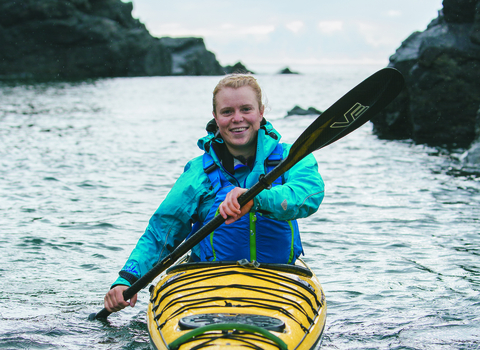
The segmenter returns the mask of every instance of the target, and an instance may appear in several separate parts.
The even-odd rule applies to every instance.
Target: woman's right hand
[[[238,220],[244,215],[250,211],[254,204],[254,200],[251,200],[241,208],[238,199],[243,193],[247,192],[247,189],[238,187],[236,187],[227,194],[225,200],[220,204],[219,208],[219,212],[222,217],[226,219],[225,224],[230,224]]]
[[[108,292],[105,296],[104,301],[104,308],[110,312],[115,312],[119,311],[128,306],[134,307],[136,303],[137,299],[137,293],[132,297],[129,302],[125,301],[123,296],[123,292],[128,288],[128,286],[122,285],[117,285]]]

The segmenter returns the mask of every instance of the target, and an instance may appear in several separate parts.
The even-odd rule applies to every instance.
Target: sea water
[[[87,320],[88,314],[102,310],[104,296],[147,224],[150,217],[174,184],[187,161],[202,153],[196,146],[197,139],[205,135],[205,125],[211,118],[211,93],[220,77],[148,77],[106,79],[78,82],[0,84],[0,349],[148,349],[149,341],[145,314],[148,302],[148,291],[140,291],[138,305],[110,316],[107,322]],[[350,135],[314,153],[327,188],[325,198],[317,214],[300,221],[306,261],[318,276],[327,297],[328,313],[323,349],[480,349],[480,177],[478,172],[464,169],[459,159],[462,150],[446,151],[404,141],[379,140],[372,132],[372,125],[368,123]],[[324,110],[350,89],[381,67],[369,66],[324,66],[309,74],[293,75],[258,74],[257,78],[264,89],[268,106],[266,116],[283,136],[283,142],[293,142],[316,117],[284,117],[296,105]]]

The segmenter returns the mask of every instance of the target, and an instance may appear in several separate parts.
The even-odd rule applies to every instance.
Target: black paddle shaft
[[[307,155],[334,142],[360,127],[390,103],[403,89],[404,81],[402,74],[393,68],[384,68],[368,78],[347,93],[318,117],[300,136],[291,147],[289,155],[276,166],[271,172],[261,177],[257,183],[237,199],[242,207],[262,191],[267,188],[280,176],[291,168]],[[154,280],[159,275],[222,224],[226,221],[222,216],[218,215],[177,247],[173,252],[153,266],[153,268],[140,278],[130,287],[123,292],[124,299],[128,300]],[[109,316],[110,312],[104,308],[99,313],[90,315],[88,319],[103,319]]]

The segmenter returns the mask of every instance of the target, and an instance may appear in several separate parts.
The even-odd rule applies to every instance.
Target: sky
[[[388,64],[388,59],[408,36],[415,31],[424,31],[429,23],[435,18],[442,7],[442,0],[241,0],[177,0],[173,1],[151,0],[130,0],[133,4],[133,16],[145,24],[150,33],[156,37],[202,37],[208,50],[213,52],[221,65],[232,65],[239,61],[251,69],[264,65],[277,68],[311,66],[329,64]]]

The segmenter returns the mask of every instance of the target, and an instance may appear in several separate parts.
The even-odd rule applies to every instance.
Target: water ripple
[[[42,348],[148,349],[150,344],[144,315],[149,297],[145,289],[140,292],[137,306],[112,315],[106,323],[86,321],[89,314],[100,310],[104,296],[147,225],[149,219],[183,170],[187,161],[202,154],[196,147],[196,139],[203,136],[205,124],[211,117],[211,92],[219,77],[159,77],[153,78],[107,79],[74,84],[66,83],[10,86],[0,84],[0,213],[0,249],[3,265],[0,270],[0,347],[9,349]],[[480,178],[476,170],[463,168],[458,158],[446,152],[410,142],[378,140],[373,134],[369,123],[347,137],[315,153],[326,187],[326,197],[317,214],[300,221],[305,258],[323,284],[329,304],[323,349],[479,349],[480,345],[480,271],[478,261],[480,242]],[[325,109],[369,72],[354,72],[344,67],[332,74],[331,67],[320,76],[258,76],[271,103],[267,119],[271,120],[287,142],[293,142],[314,119],[309,117],[284,118],[286,112],[295,104]]]

